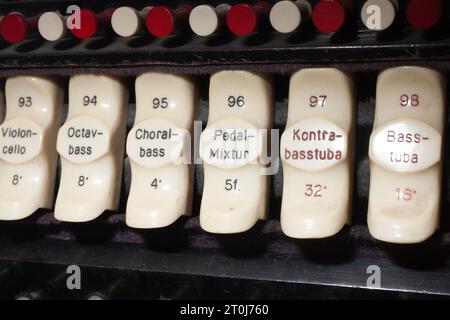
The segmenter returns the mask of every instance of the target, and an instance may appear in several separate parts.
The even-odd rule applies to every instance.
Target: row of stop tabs
[[[159,228],[171,225],[181,216],[191,213],[194,164],[203,164],[204,182],[200,213],[200,226],[208,232],[225,234],[243,232],[251,228],[258,220],[267,218],[269,179],[283,165],[283,191],[280,217],[283,233],[294,238],[326,238],[338,233],[351,219],[356,102],[353,75],[333,68],[310,68],[296,71],[290,78],[287,122],[282,136],[271,126],[274,103],[270,76],[247,71],[222,71],[212,74],[210,80],[208,121],[205,129],[194,119],[198,102],[195,79],[186,75],[151,72],[140,74],[135,80],[136,106],[134,125],[126,135],[128,88],[120,77],[100,74],[78,74],[70,77],[67,119],[61,127],[64,92],[60,79],[50,77],[20,76],[8,78],[0,97],[1,109],[6,111],[0,130],[0,220],[19,220],[27,217],[40,208],[54,208],[55,219],[70,222],[87,222],[99,217],[104,210],[118,210],[124,153],[128,156],[131,168],[131,185],[126,207],[126,225],[135,228]],[[385,69],[378,74],[374,125],[369,148],[371,172],[368,212],[368,227],[373,237],[383,241],[398,243],[415,243],[424,241],[438,229],[446,89],[445,75],[435,70],[412,66]],[[61,161],[61,174],[55,202],[55,183],[58,153]]]

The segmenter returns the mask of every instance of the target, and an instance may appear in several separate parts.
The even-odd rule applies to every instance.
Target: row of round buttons
[[[188,5],[182,5],[175,9],[171,9],[163,6],[147,7],[139,11],[131,7],[110,8],[98,14],[89,9],[81,9],[65,17],[59,13],[50,11],[35,17],[26,17],[19,13],[13,12],[0,19],[0,33],[5,40],[10,43],[16,43],[24,40],[33,29],[37,29],[43,38],[49,41],[56,41],[65,36],[66,30],[70,29],[74,36],[81,39],[86,39],[95,36],[101,28],[112,28],[119,36],[126,37],[136,35],[142,31],[144,25],[149,33],[156,37],[164,37],[176,32],[186,30],[188,25],[194,33],[200,36],[207,36],[219,31],[225,24],[235,36],[245,36],[270,25],[278,32],[287,33],[297,30],[302,23],[311,19],[315,27],[321,32],[330,33],[339,31],[344,25],[353,11],[352,0],[320,0],[313,8],[307,0],[288,1],[282,0],[273,5],[264,1],[260,1],[252,5],[243,3],[234,5],[222,4],[215,7],[208,5],[200,5],[194,8]],[[367,0],[361,10],[361,18],[363,23],[368,29],[381,31],[389,28],[393,23],[397,15],[399,8],[397,0]],[[411,25],[420,29],[429,29],[433,27],[440,21],[443,11],[442,0],[410,0],[406,9],[406,17]]]

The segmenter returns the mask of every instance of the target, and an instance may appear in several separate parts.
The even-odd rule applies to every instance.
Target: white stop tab
[[[201,136],[200,151],[204,168],[204,182],[203,195],[200,212],[200,226],[208,232],[226,234],[243,232],[253,227],[259,219],[265,219],[267,215],[266,209],[268,181],[262,161],[266,148],[266,137],[268,130],[271,126],[273,102],[271,83],[267,78],[259,74],[245,71],[221,71],[212,75],[210,80],[208,124]]]
[[[126,225],[135,228],[158,228],[165,227],[173,223],[182,216],[191,214],[193,182],[193,169],[191,157],[191,134],[197,102],[197,92],[194,80],[186,75],[167,74],[156,72],[149,72],[136,77],[136,115],[133,128],[129,132],[127,139],[127,153],[130,160],[131,172],[131,185],[126,208]]]
[[[405,66],[388,69],[378,75],[374,127],[370,140],[369,155],[371,163],[370,189],[368,211],[368,225],[371,235],[375,238],[383,241],[395,243],[416,243],[424,241],[432,235],[438,227],[442,172],[442,135],[444,131],[446,84],[445,77],[439,72],[426,68]]]
[[[355,100],[353,80],[351,76],[337,69],[327,68],[303,69],[293,74],[290,80],[288,114],[286,128],[281,138],[280,155],[283,165],[283,195],[281,209],[281,225],[283,233],[294,238],[323,238],[335,235],[350,221],[352,182]]]
[[[60,129],[58,134],[57,149],[61,157],[61,178],[55,206],[55,218],[61,221],[74,222],[83,222],[90,221],[98,217],[106,210],[117,210],[119,204],[125,141],[128,100],[128,91],[122,79],[118,77],[107,75],[82,74],[71,76],[69,83],[69,103],[67,119],[64,125]]]
[[[56,136],[61,120],[63,101],[63,90],[59,79],[51,77],[18,76],[6,79],[6,101],[7,109],[5,121],[0,127],[0,220],[16,220],[26,218],[40,208],[51,209],[53,205],[57,158],[56,147]]]
[[[88,163],[97,160],[107,153],[110,149],[111,140],[108,128],[99,120],[88,116],[79,116],[68,121],[60,128],[57,141],[57,150],[61,156],[70,161],[77,164]]]

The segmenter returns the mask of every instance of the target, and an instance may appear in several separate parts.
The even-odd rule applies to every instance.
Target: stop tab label
[[[88,116],[79,116],[67,121],[61,128],[58,134],[57,145],[57,149],[61,156],[74,163],[88,163],[96,160],[100,158],[108,152],[111,146],[110,132],[103,122],[95,118]]]
[[[282,160],[286,163],[298,169],[309,171],[318,171],[327,169],[346,159],[347,153],[348,138],[346,132],[334,123],[325,119],[312,117],[300,121],[285,130],[281,139],[280,152]]]
[[[10,163],[23,163],[32,159],[40,153],[42,149],[43,132],[42,128],[33,121],[23,118],[14,118],[5,122],[0,128],[0,159]]]
[[[403,172],[415,172],[427,169],[439,162],[441,155],[441,143],[442,137],[433,127],[423,122],[412,119],[406,119],[389,123],[377,129],[371,136],[369,153],[370,159],[382,167],[388,170]]]

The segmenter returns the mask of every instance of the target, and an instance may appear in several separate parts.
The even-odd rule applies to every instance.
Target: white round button
[[[209,5],[199,5],[192,10],[189,17],[189,23],[192,30],[196,34],[200,36],[208,36],[214,33],[218,29],[219,25],[219,18],[215,8]]]
[[[111,24],[113,29],[115,33],[122,37],[129,37],[135,35],[139,31],[141,24],[141,18],[138,12],[134,8],[130,7],[118,7],[113,13],[111,20]]]
[[[64,37],[66,33],[67,28],[66,27],[65,21],[63,16],[56,12],[46,12],[40,16],[38,22],[38,29],[41,36],[48,41],[56,41]]]
[[[380,31],[384,30],[391,26],[394,21],[396,14],[396,0],[367,0],[361,10],[361,19],[363,23],[369,30],[373,30]]]
[[[275,4],[272,8],[270,12],[270,22],[275,30],[281,33],[289,33],[295,31],[299,26],[302,20],[300,8],[292,1],[280,1]]]

